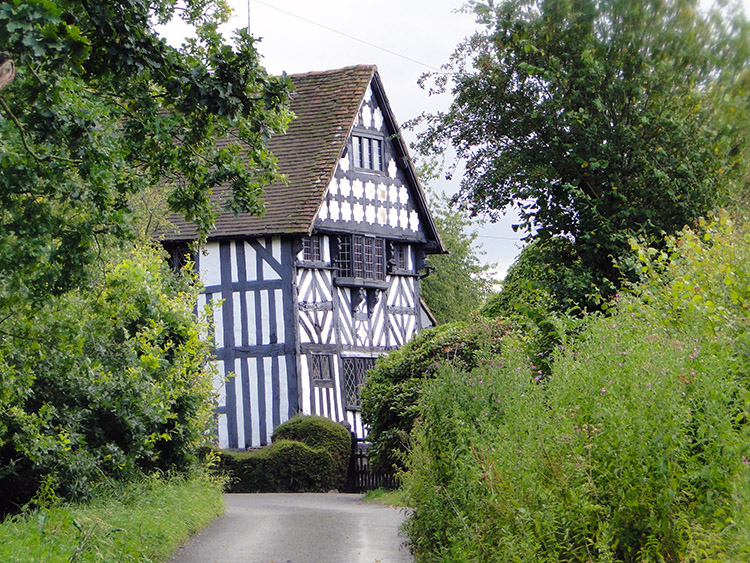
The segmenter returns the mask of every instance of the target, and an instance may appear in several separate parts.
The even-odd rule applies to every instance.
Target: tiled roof
[[[270,142],[270,149],[278,160],[280,171],[288,177],[287,184],[277,183],[265,188],[264,195],[266,213],[261,216],[227,213],[218,218],[209,238],[253,235],[306,233],[310,231],[314,218],[356,118],[358,110],[376,70],[375,66],[361,65],[335,70],[294,75],[289,76],[295,87],[291,97],[291,109],[295,116],[285,134],[275,135]],[[197,237],[195,225],[174,216],[169,219],[179,231],[167,233],[164,238],[168,240],[191,240]],[[221,189],[216,192],[220,198]]]

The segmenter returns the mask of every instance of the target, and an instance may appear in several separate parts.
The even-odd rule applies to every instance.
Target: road
[[[227,509],[225,514],[195,536],[175,554],[170,563],[358,563],[405,563],[414,561],[398,528],[406,516],[401,509],[361,501],[361,495],[326,493],[314,494],[225,494]]]

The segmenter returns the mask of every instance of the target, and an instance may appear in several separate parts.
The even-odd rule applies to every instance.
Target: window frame
[[[387,284],[386,243],[385,238],[358,234],[338,235],[337,251],[335,261],[336,278],[338,285],[350,285],[379,287],[383,284]]]
[[[353,168],[374,173],[384,173],[384,139],[381,137],[357,132],[352,134],[352,164]]]
[[[324,262],[323,241],[323,236],[319,235],[302,236],[302,251],[303,255],[302,260],[306,262]]]
[[[360,410],[362,405],[361,400],[361,389],[367,379],[366,375],[368,371],[374,368],[377,358],[365,356],[346,356],[341,358],[341,374],[345,408],[348,410]]]

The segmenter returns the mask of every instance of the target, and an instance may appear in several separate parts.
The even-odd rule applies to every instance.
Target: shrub
[[[326,475],[321,466],[320,471],[324,477],[322,482],[327,489],[340,489],[344,487],[346,479],[352,445],[351,433],[342,425],[324,417],[298,415],[283,423],[274,430],[271,441],[275,443],[280,440],[297,441],[302,443],[313,449],[326,451],[331,455],[333,462],[330,472]]]
[[[251,452],[221,452],[221,468],[229,475],[228,492],[318,492],[344,488],[351,452],[351,435],[344,426],[323,417],[299,415],[275,428],[270,446]]]
[[[586,329],[573,347],[560,350],[550,378],[538,383],[527,378],[519,361],[503,355],[504,363],[482,366],[468,373],[445,367],[424,394],[414,450],[404,484],[415,512],[408,528],[419,560],[506,561],[743,561],[750,557],[750,469],[748,459],[750,387],[747,380],[748,309],[750,304],[750,239],[746,225],[736,230],[725,215],[716,222],[700,224],[701,232],[687,231],[670,243],[668,252],[641,250],[645,280],[630,293],[622,295],[607,315],[589,315]]]
[[[42,479],[52,480],[60,496],[70,499],[85,499],[94,483],[103,476],[126,480],[142,471],[184,469],[194,461],[196,447],[208,439],[213,401],[211,374],[206,371],[210,345],[200,339],[201,324],[194,313],[198,289],[187,276],[175,277],[154,248],[141,247],[119,256],[104,266],[95,285],[83,291],[64,294],[35,310],[22,311],[3,326],[13,335],[0,343],[0,489],[13,492],[2,496],[0,511],[10,511],[31,498]]]
[[[418,413],[418,405],[424,382],[434,377],[441,364],[448,362],[458,368],[472,369],[483,359],[500,353],[502,340],[512,329],[511,325],[501,319],[486,319],[476,316],[469,321],[445,324],[421,332],[400,349],[390,352],[387,356],[379,358],[374,369],[369,372],[362,394],[362,415],[364,423],[369,426],[369,440],[374,444],[368,451],[373,470],[388,472],[402,467],[410,433]]]

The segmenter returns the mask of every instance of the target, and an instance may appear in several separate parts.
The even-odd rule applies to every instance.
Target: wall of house
[[[241,448],[268,444],[273,429],[298,411],[298,383],[295,347],[295,304],[291,282],[295,276],[291,242],[277,238],[208,242],[197,255],[197,266],[205,287],[199,301],[200,308],[208,304],[212,312],[214,328],[209,336],[215,344],[215,362],[219,372],[215,384],[219,394],[219,406],[217,413],[219,444],[222,448]]]

